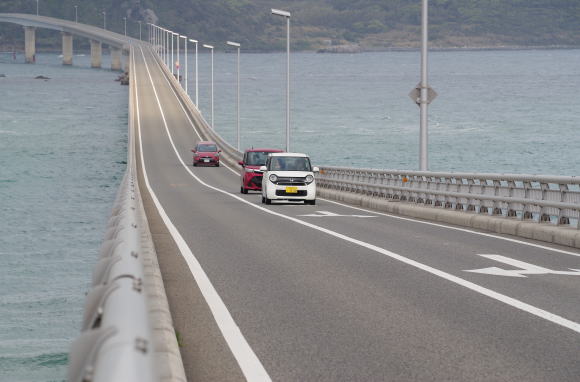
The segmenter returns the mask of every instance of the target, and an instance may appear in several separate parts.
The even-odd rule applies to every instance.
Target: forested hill
[[[108,29],[123,33],[123,17],[127,17],[129,34],[138,35],[137,20],[158,22],[165,27],[220,47],[226,39],[240,41],[245,49],[258,50],[283,49],[286,23],[281,18],[270,14],[271,7],[292,11],[292,40],[294,49],[316,49],[339,45],[357,45],[365,49],[406,48],[417,47],[419,43],[421,0],[39,0],[40,14],[61,18],[74,19],[74,5],[78,6],[79,22],[103,26],[103,10],[106,14]],[[459,47],[548,46],[580,46],[580,0],[430,0],[430,38],[432,46],[446,48]],[[1,0],[0,12],[36,13],[36,0]],[[22,40],[20,28],[0,25],[0,45],[6,46]],[[47,33],[40,36],[40,45],[47,47],[59,43],[58,36]]]

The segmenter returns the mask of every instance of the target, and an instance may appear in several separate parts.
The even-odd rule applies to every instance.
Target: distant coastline
[[[499,45],[479,46],[445,47],[431,45],[428,50],[433,51],[496,51],[500,50],[511,51],[536,50],[575,50],[580,49],[580,46],[574,45],[539,45],[535,46],[519,45]],[[421,49],[418,47],[373,47],[352,45],[346,46],[335,46],[333,47],[292,50],[295,52],[305,52],[325,54],[351,54],[377,52],[415,52]],[[14,51],[18,54],[24,54],[24,46],[16,46],[12,44],[0,45],[0,53],[8,54]],[[37,47],[36,51],[39,53],[61,53],[61,49],[59,45],[58,47]],[[278,50],[264,49],[260,50],[252,49],[244,50],[245,53],[264,53],[281,52]],[[75,54],[90,54],[90,49],[82,48],[75,50]]]

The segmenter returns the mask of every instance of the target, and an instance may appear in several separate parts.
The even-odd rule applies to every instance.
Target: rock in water
[[[37,76],[36,75],[35,79],[38,79],[47,80],[51,78],[41,75]]]

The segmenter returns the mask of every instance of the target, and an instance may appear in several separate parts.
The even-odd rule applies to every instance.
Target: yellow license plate
[[[298,188],[296,187],[286,187],[286,193],[296,193],[298,192]]]

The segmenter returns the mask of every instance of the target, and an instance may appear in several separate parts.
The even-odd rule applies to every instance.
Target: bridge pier
[[[111,69],[119,71],[122,70],[122,66],[121,55],[122,52],[120,48],[110,47],[111,57]]]
[[[99,41],[94,40],[90,40],[91,54],[91,67],[94,68],[101,68],[102,60],[102,43]]]
[[[73,63],[73,37],[71,33],[67,32],[62,32],[62,46],[63,62],[62,60],[63,65],[72,65]]]
[[[24,26],[25,34],[25,63],[35,63],[35,34],[36,28],[34,27]]]

